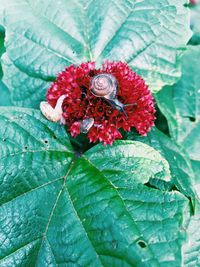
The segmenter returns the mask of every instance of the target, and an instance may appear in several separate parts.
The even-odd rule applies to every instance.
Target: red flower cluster
[[[87,133],[90,142],[95,142],[99,141],[105,144],[111,144],[117,139],[123,138],[119,130],[119,128],[129,132],[134,126],[141,135],[146,135],[146,134],[154,124],[155,117],[154,115],[155,111],[153,98],[148,87],[142,78],[132,71],[130,67],[126,63],[118,62],[107,62],[103,64],[101,69],[95,69],[95,62],[87,62],[89,63],[84,63],[79,66],[69,66],[63,72],[58,75],[57,79],[48,90],[47,95],[47,100],[54,108],[58,99],[62,95],[66,95],[62,106],[65,122],[72,136],[76,137],[81,131],[81,123],[83,119],[92,118],[94,119],[94,123]],[[90,89],[92,78],[96,75],[103,73],[111,74],[117,79],[118,85],[117,99],[124,104],[136,104],[133,106],[129,106],[125,107],[126,114],[115,109],[103,98],[95,96]]]
[[[197,0],[190,0],[190,4],[192,5],[196,5],[197,4]]]

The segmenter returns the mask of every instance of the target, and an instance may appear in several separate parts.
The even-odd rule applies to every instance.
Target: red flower
[[[94,118],[94,123],[87,133],[90,142],[95,142],[99,141],[105,144],[111,144],[117,139],[121,139],[122,137],[119,128],[129,132],[134,126],[141,135],[146,135],[146,134],[154,124],[155,117],[154,115],[155,111],[153,98],[150,91],[142,78],[132,71],[130,67],[126,63],[118,62],[107,62],[103,64],[101,69],[95,69],[95,62],[87,62],[89,63],[84,63],[79,66],[71,66],[66,68],[63,72],[58,75],[57,79],[48,90],[47,95],[47,100],[54,108],[60,95],[66,95],[62,106],[64,119],[71,135],[75,137],[81,132],[81,122],[85,119],[90,118]],[[116,98],[125,105],[134,103],[134,106],[125,106],[125,113],[118,110],[102,97],[95,96],[91,91],[91,81],[94,76],[101,73],[105,74],[105,73],[113,75],[116,79],[118,84],[118,89]]]
[[[75,122],[71,125],[70,129],[70,132],[73,137],[75,137],[80,134],[81,123],[79,122]]]

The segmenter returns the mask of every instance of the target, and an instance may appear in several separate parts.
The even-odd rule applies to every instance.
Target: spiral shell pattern
[[[116,97],[117,91],[117,81],[115,77],[113,75],[109,74],[97,74],[99,75],[94,76],[91,82],[91,91],[95,96],[99,97],[103,97],[109,99],[113,99]]]

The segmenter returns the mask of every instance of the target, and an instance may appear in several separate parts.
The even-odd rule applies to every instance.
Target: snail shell
[[[44,101],[43,100],[40,104],[40,110],[41,112],[49,121],[56,122],[60,121],[62,118],[62,113],[63,113],[62,109],[62,105],[64,100],[66,96],[67,95],[63,95],[58,98],[55,108],[52,107],[48,102]]]
[[[116,79],[113,75],[109,74],[99,74],[95,76],[94,76],[91,82],[91,86],[90,89],[93,95],[94,95],[97,97],[101,97],[105,98],[109,100],[115,99],[117,94],[118,88],[118,83]]]
[[[80,129],[81,133],[88,133],[89,129],[90,130],[94,123],[94,119],[92,118],[87,118],[81,121],[81,128]]]

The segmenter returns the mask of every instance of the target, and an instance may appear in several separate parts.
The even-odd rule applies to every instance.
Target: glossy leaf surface
[[[152,177],[165,181],[170,179],[168,164],[157,151],[142,143],[135,141],[123,141],[117,142],[111,147],[95,146],[79,159],[75,157],[64,130],[60,125],[51,123],[44,119],[38,111],[26,109],[13,108],[9,110],[0,108],[0,138],[1,142],[0,169],[1,188],[0,227],[1,232],[0,261],[0,266],[137,266],[158,266],[172,264],[179,265],[181,261],[181,245],[184,241],[186,235],[182,229],[188,222],[189,210],[189,201],[179,192],[166,192],[143,185]]]
[[[99,64],[107,60],[115,60],[126,61],[136,72],[142,76],[153,91],[157,91],[164,85],[174,83],[180,75],[179,58],[191,35],[189,27],[189,11],[183,5],[185,1],[168,0],[156,1],[152,0],[138,1],[121,0],[113,1],[97,0],[93,1],[71,0],[67,1],[63,0],[55,2],[47,0],[28,1],[24,0],[0,0],[1,23],[6,27],[6,53],[3,57],[4,81],[12,92],[12,97],[14,105],[38,108],[39,103],[45,96],[45,92],[55,78],[66,66],[92,60]]]

